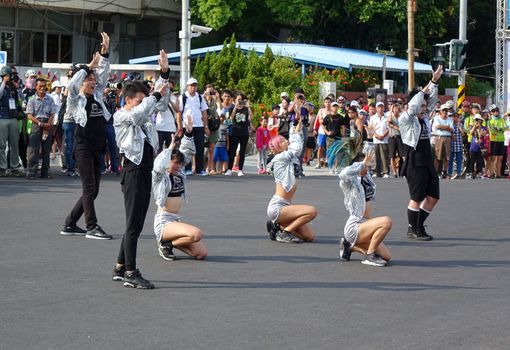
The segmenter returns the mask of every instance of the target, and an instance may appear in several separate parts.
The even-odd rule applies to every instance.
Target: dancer
[[[386,266],[391,257],[389,250],[382,242],[392,227],[392,220],[387,216],[382,217],[370,218],[372,205],[376,192],[376,186],[372,179],[369,169],[375,164],[375,152],[371,143],[366,142],[362,152],[356,152],[362,146],[360,134],[348,143],[359,143],[358,147],[352,146],[355,156],[351,165],[342,170],[339,176],[340,180],[340,187],[344,194],[344,203],[350,214],[344,229],[344,237],[340,241],[340,260],[349,261],[352,251],[364,254],[364,258],[360,260],[362,264],[381,267]]]
[[[441,64],[433,74],[430,82],[409,101],[407,112],[402,113],[399,120],[399,125],[403,143],[408,146],[401,172],[401,176],[405,176],[409,187],[410,199],[407,212],[408,216],[408,227],[407,238],[423,241],[428,241],[434,239],[425,230],[424,223],[427,218],[439,200],[440,195],[439,186],[439,180],[434,168],[433,159],[430,144],[430,124],[426,113],[420,113],[422,104],[427,104],[427,109],[430,113],[434,112],[438,90],[438,82],[443,72]]]
[[[124,196],[126,219],[126,229],[121,243],[116,265],[113,271],[113,281],[123,281],[124,286],[142,289],[153,289],[154,285],[143,277],[136,267],[136,259],[138,239],[143,228],[150,201],[151,191],[151,173],[154,161],[154,156],[158,148],[157,131],[152,123],[151,118],[155,110],[164,111],[168,108],[169,99],[168,82],[169,72],[167,55],[164,50],[160,50],[159,59],[161,75],[155,85],[154,92],[150,97],[147,87],[140,81],[127,82],[123,87],[122,91],[125,101],[123,108],[114,114],[114,124],[119,151],[124,157],[121,185]]]
[[[186,164],[190,163],[195,151],[195,146],[193,140],[193,119],[189,114],[185,121],[185,132],[183,137],[180,141],[180,146],[177,150],[175,143],[175,137],[173,137],[170,147],[162,151],[155,160],[152,175],[152,186],[154,195],[158,208],[154,220],[154,228],[160,256],[167,261],[177,259],[173,253],[173,247],[199,260],[204,259],[208,253],[202,241],[203,231],[192,225],[182,222],[179,214],[186,192],[186,177],[183,169]]]
[[[294,126],[290,128],[290,136],[288,141],[283,136],[279,135],[270,140],[270,148],[275,155],[272,161],[276,187],[275,193],[268,205],[267,212],[269,219],[266,226],[271,240],[275,240],[284,243],[299,243],[312,241],[315,237],[313,229],[307,224],[317,216],[317,209],[309,205],[292,205],[291,201],[297,189],[295,173],[295,169],[299,170],[300,163],[298,158],[301,153],[303,145],[302,123],[299,117],[294,122]]]

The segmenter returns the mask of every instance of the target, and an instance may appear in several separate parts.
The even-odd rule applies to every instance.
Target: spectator
[[[501,170],[502,166],[502,160],[504,152],[504,132],[507,128],[506,123],[499,113],[499,108],[495,105],[491,105],[490,110],[491,116],[488,122],[488,128],[490,135],[490,150],[489,161],[487,166],[488,170],[488,175],[497,178],[501,178],[502,176]]]
[[[331,114],[332,110],[331,106],[332,104],[333,96],[329,95],[324,98],[324,103],[322,107],[317,114],[316,118],[315,127],[317,139],[317,163],[314,169],[319,169],[323,167],[326,160],[325,156],[326,154],[326,140],[327,138],[323,123],[326,116]]]
[[[229,162],[228,171],[224,174],[231,177],[234,164],[234,157],[235,159],[238,145],[240,146],[239,153],[239,162],[237,176],[244,176],[243,170],[247,146],[250,133],[253,128],[251,125],[252,117],[252,111],[245,96],[241,91],[235,99],[235,105],[231,117],[233,125],[229,148]]]
[[[191,77],[187,82],[185,93],[179,97],[179,103],[181,115],[181,122],[186,119],[188,115],[191,115],[193,119],[193,131],[192,131],[194,142],[196,149],[196,153],[194,157],[195,161],[195,173],[204,176],[208,175],[204,168],[204,156],[205,136],[209,136],[210,132],[208,128],[207,117],[207,104],[202,97],[197,91],[198,82],[195,78]],[[192,176],[191,163],[186,166],[186,174]],[[182,135],[182,126],[178,133]]]
[[[473,103],[471,107],[471,112],[472,113],[468,114],[464,112],[465,108],[463,108],[463,121],[461,121],[464,129],[464,134],[466,135],[465,140],[466,161],[465,164],[466,173],[465,178],[468,179],[472,178],[472,174],[469,173],[469,169],[472,169],[471,165],[470,152],[470,147],[472,139],[472,136],[470,132],[474,124],[474,117],[476,114],[480,114],[481,109],[479,104]],[[482,120],[483,122],[483,117]]]
[[[105,163],[105,157],[101,152],[100,160],[102,169],[101,174],[106,173],[106,171],[115,174],[119,175],[119,161],[117,156],[118,152],[116,141],[116,137],[113,122],[115,121],[111,117],[106,124],[106,143],[107,157],[109,160],[109,164]],[[117,110],[117,94],[115,90],[110,90],[109,88],[105,88],[104,103],[110,114],[113,115]]]
[[[453,179],[461,177],[462,169],[463,149],[464,129],[460,121],[460,116],[458,113],[454,113],[452,118],[453,120],[453,129],[451,143],[451,152],[448,164],[448,174],[447,179]],[[453,171],[453,164],[455,160],[456,166],[456,174],[452,177]]]
[[[266,174],[267,170],[268,148],[270,136],[269,135],[269,131],[267,127],[267,118],[262,118],[261,123],[256,132],[256,145],[258,152],[258,174]]]
[[[208,126],[210,134],[207,137],[207,146],[208,150],[207,155],[207,165],[206,172],[211,175],[215,173],[214,166],[214,151],[216,142],[219,140],[220,134],[219,128],[220,126],[220,120],[219,116],[221,109],[221,103],[219,95],[212,84],[208,84],[204,93],[204,98],[207,104],[208,108],[207,112],[208,118]]]
[[[53,119],[57,110],[52,98],[46,93],[47,85],[47,81],[42,78],[37,78],[35,86],[37,93],[28,101],[26,111],[29,119],[32,123],[32,126],[27,155],[28,157],[28,172],[26,178],[31,181],[37,176],[40,154],[40,149],[42,145],[42,164],[40,177],[50,179],[49,170],[49,161],[52,141],[51,132],[51,128],[53,124]]]
[[[474,180],[478,177],[485,178],[482,172],[484,165],[484,158],[487,152],[487,145],[486,141],[487,133],[487,129],[483,125],[483,119],[480,114],[476,114],[473,118],[474,125],[473,123],[470,130],[471,140],[470,149],[469,147],[471,163],[470,161],[470,167],[468,170]]]
[[[449,108],[446,104],[442,104],[440,110],[440,114],[435,116],[433,122],[433,132],[436,136],[435,153],[435,168],[438,174],[441,174],[441,178],[446,178],[447,168],[451,151],[451,141],[453,129],[453,123],[452,118],[449,117]]]
[[[388,146],[388,139],[389,131],[385,115],[384,114],[384,108],[385,106],[383,102],[380,101],[376,103],[376,113],[370,117],[370,123],[373,127],[374,132],[373,137],[373,141],[375,149],[376,165],[376,172],[378,177],[389,178],[389,169]]]
[[[390,109],[389,113],[387,117],[387,123],[389,132],[388,145],[388,154],[389,156],[391,169],[394,177],[398,177],[401,166],[405,156],[404,151],[404,147],[401,136],[399,126],[399,120],[401,112],[401,105],[395,102]]]
[[[220,123],[221,121],[219,132],[220,135],[218,141],[215,145],[214,156],[213,154],[214,168],[214,174],[225,174],[228,169],[228,156],[229,142],[228,127],[226,123],[226,115],[228,112],[225,114],[220,114]]]
[[[82,184],[82,194],[67,217],[63,228],[60,233],[64,235],[83,235],[85,232],[77,226],[77,222],[84,213],[87,230],[85,238],[105,240],[113,239],[98,224],[94,202],[99,192],[101,174],[99,161],[100,155],[106,144],[106,122],[112,117],[103,102],[103,90],[107,83],[110,74],[109,53],[109,38],[106,33],[102,33],[101,53],[96,52],[88,65],[81,65],[79,71],[75,73],[68,86],[69,92],[67,102],[67,111],[72,114],[76,122],[74,154],[79,171]]]
[[[11,80],[12,71],[10,67],[5,66],[0,69],[0,150],[0,177],[7,176],[8,162],[6,155],[7,146],[9,149],[9,164],[11,168],[11,174],[15,176],[20,176],[23,174],[19,169],[19,156],[18,149],[19,145],[18,116],[19,111],[18,96],[17,90],[14,84]]]
[[[270,138],[272,138],[278,135],[278,131],[279,125],[278,115],[280,108],[279,104],[274,104],[272,107],[272,111],[270,114],[268,121],[268,129],[270,134]]]
[[[326,141],[326,145],[328,152],[327,156],[328,162],[328,166],[330,169],[330,173],[334,173],[338,171],[338,160],[335,156],[336,152],[333,153],[333,145],[340,147],[341,143],[341,139],[345,132],[346,125],[346,120],[338,113],[339,107],[338,101],[331,104],[331,113],[325,116],[323,120],[323,124],[327,137]]]
[[[177,97],[173,94],[171,94],[169,102],[169,108],[163,111],[158,111],[156,118],[156,128],[158,136],[158,153],[160,153],[164,148],[168,148],[171,144],[172,136],[176,133],[177,129],[177,113],[179,109]],[[170,80],[168,82],[169,85],[168,88],[171,93],[174,88],[174,82]]]

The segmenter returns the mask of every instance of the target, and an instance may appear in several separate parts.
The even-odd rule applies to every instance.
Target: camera
[[[212,91],[208,93],[213,96],[217,94],[216,93],[215,91]]]
[[[109,83],[108,84],[108,88],[116,90],[118,90],[122,89],[122,82],[111,82]]]

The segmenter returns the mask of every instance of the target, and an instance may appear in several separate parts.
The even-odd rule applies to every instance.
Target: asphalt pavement
[[[373,214],[392,216],[394,224],[386,242],[394,257],[389,266],[378,268],[361,265],[359,256],[354,253],[351,262],[339,262],[338,243],[347,215],[336,177],[323,170],[305,169],[307,176],[300,180],[294,203],[315,204],[319,214],[313,224],[318,239],[310,244],[288,245],[270,241],[265,230],[266,206],[275,189],[272,176],[256,175],[253,158],[248,161],[245,177],[232,176],[189,177],[189,202],[181,212],[183,220],[204,229],[209,255],[205,261],[194,261],[177,252],[179,260],[168,262],[158,256],[152,227],[155,205],[151,204],[138,248],[138,264],[144,276],[157,285],[155,290],[133,290],[110,280],[124,227],[125,218],[118,176],[104,175],[96,207],[99,224],[115,238],[110,242],[58,235],[64,220],[82,190],[79,179],[59,176],[53,166],[54,179],[28,181],[18,178],[0,178],[0,349],[373,349],[508,349],[510,342],[508,327],[510,308],[509,180],[441,180],[441,201],[428,220],[428,232],[436,238],[430,242],[417,242],[406,239],[407,186],[404,179],[376,179],[378,194]]]

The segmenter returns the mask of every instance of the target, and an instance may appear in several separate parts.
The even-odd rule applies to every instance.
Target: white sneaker
[[[242,170],[239,170],[237,175],[240,177],[245,176],[245,175]]]
[[[384,173],[383,178],[389,178],[391,177],[387,174],[385,174]]]
[[[227,173],[226,171],[225,176],[231,176],[232,175],[232,171],[231,170],[227,170]]]

